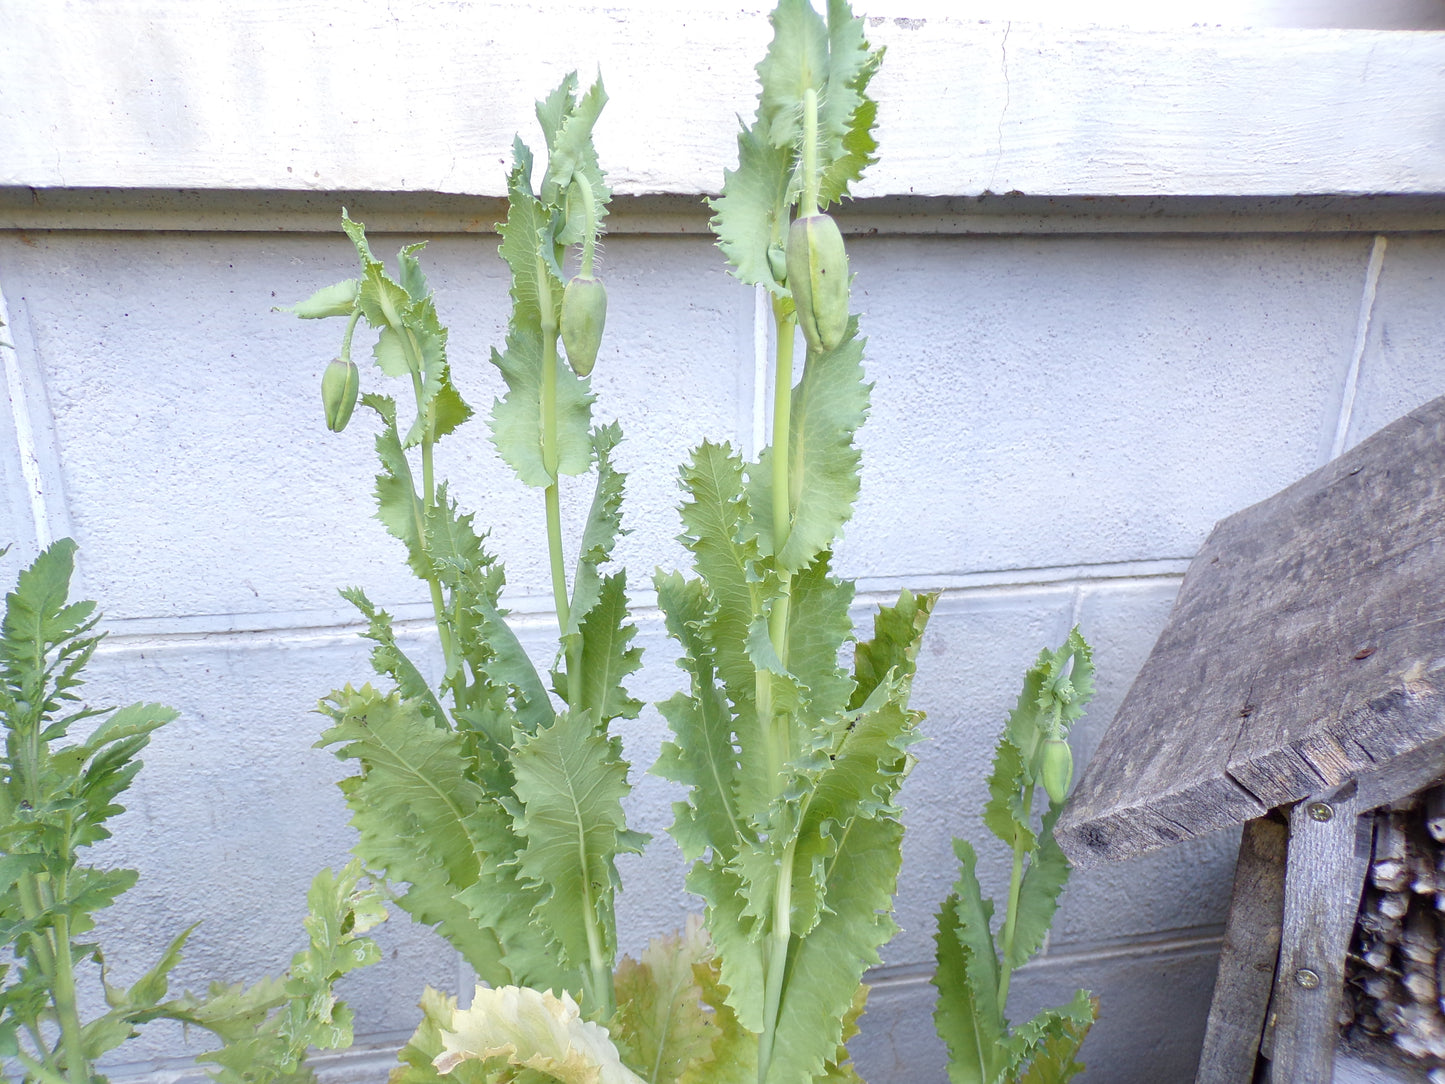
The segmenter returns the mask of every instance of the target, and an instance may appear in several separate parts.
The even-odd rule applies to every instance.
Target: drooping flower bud
[[[1040,770],[1041,781],[1053,804],[1060,804],[1066,799],[1072,779],[1073,769],[1073,760],[1071,747],[1064,738],[1052,737],[1045,740],[1042,748]]]
[[[359,371],[355,363],[348,359],[337,358],[329,362],[323,374],[322,383],[322,397],[327,427],[335,433],[344,430],[350,419],[358,400],[359,390]]]
[[[786,252],[787,284],[792,293],[800,327],[810,348],[816,351],[831,351],[841,342],[846,331],[849,315],[849,280],[847,256],[840,230],[830,215],[818,214],[795,219],[790,228]]]
[[[577,275],[569,281],[564,290],[561,308],[560,331],[569,364],[579,377],[586,377],[593,369],[600,346],[606,319],[607,299],[605,287],[600,279],[590,276]]]

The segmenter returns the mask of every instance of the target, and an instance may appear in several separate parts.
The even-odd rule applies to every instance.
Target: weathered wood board
[[[1081,868],[1133,856],[1263,815],[1267,811],[1368,773],[1445,735],[1445,564],[1445,403],[1444,396],[1411,413],[1282,492],[1219,523],[1190,567],[1170,619],[1069,801],[1055,832],[1067,855]]]
[[[1289,832],[1286,822],[1267,817],[1247,822],[1242,834],[1231,908],[1226,927],[1214,992],[1195,1084],[1237,1084],[1253,1080],[1279,953],[1284,906],[1286,858]]]

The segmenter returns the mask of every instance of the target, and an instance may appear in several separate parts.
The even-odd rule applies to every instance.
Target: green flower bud
[[[1073,769],[1073,760],[1071,748],[1065,739],[1057,737],[1052,737],[1045,740],[1042,748],[1040,772],[1041,780],[1050,799],[1055,804],[1060,804],[1066,799],[1072,779]]]
[[[841,342],[846,331],[849,315],[849,277],[846,250],[837,224],[829,215],[819,214],[796,219],[790,228],[786,252],[787,281],[793,297],[800,327],[810,348],[816,351],[832,350]]]
[[[578,275],[572,278],[565,287],[561,307],[560,331],[569,364],[578,376],[584,377],[592,372],[600,346],[606,318],[607,300],[605,288],[601,280],[595,277]]]
[[[767,249],[767,258],[770,271],[775,281],[781,285],[786,285],[788,280],[785,250],[781,244],[774,243]]]
[[[359,373],[357,365],[348,359],[335,358],[327,366],[322,377],[322,397],[327,427],[334,432],[340,432],[347,426],[358,400],[359,390]]]

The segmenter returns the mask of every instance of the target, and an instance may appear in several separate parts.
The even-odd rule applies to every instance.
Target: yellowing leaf
[[[561,997],[524,987],[506,986],[494,989],[478,986],[471,1008],[454,1013],[451,1030],[442,1035],[443,1053],[433,1062],[440,1073],[446,1074],[465,1061],[498,1058],[510,1065],[538,1070],[565,1084],[643,1084],[641,1078],[624,1066],[604,1027],[581,1019],[577,1003],[564,991]]]

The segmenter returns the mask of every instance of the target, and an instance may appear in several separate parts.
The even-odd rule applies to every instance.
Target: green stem
[[[82,1027],[76,1003],[74,970],[70,944],[69,921],[67,917],[57,917],[54,926],[55,975],[52,993],[62,1033],[61,1046],[64,1052],[67,1076],[75,1084],[89,1084],[90,1078],[84,1053]]]
[[[71,1084],[71,1081],[47,1065],[36,1061],[22,1051],[16,1053],[15,1057],[25,1070],[29,1076],[34,1078],[40,1084]]]
[[[344,332],[340,357],[344,361],[349,361],[351,357],[351,348],[354,332],[358,322],[362,315],[362,311],[359,304],[353,309]]]
[[[819,178],[817,163],[818,123],[818,100],[817,91],[810,87],[804,91],[804,131],[802,144],[803,174],[803,186],[800,216],[811,216],[818,214]]]
[[[1021,833],[1015,835],[1013,858],[1005,922],[1001,935],[1002,951],[1001,968],[998,993],[998,1004],[1000,1013],[1005,1012],[1011,979],[1012,967],[1008,962],[1013,950],[1021,885],[1024,871],[1024,860],[1028,851]],[[1034,785],[1029,783],[1024,789],[1023,807],[1026,817],[1033,806]]]
[[[768,956],[765,967],[765,987],[764,1030],[759,1038],[758,1071],[758,1084],[766,1084],[775,1046],[788,953],[791,941],[791,886],[796,844],[795,839],[787,845],[781,864],[778,883],[773,902],[772,927],[769,937]]]
[[[774,302],[774,316],[777,337],[774,370],[772,448],[772,506],[774,555],[780,553],[790,534],[793,511],[791,467],[791,396],[796,315]],[[759,1038],[758,1084],[766,1082],[773,1055],[791,939],[791,895],[796,839],[787,844],[780,865],[773,901],[765,970],[764,1029]],[[785,785],[784,769],[791,757],[791,720],[772,717],[771,675],[764,673],[758,686],[760,719],[766,728],[774,794]],[[784,668],[788,665],[788,634],[792,574],[779,567],[779,587],[769,617],[769,639]],[[769,712],[763,714],[764,700]]]
[[[558,329],[554,313],[551,280],[540,256],[537,261],[542,334],[544,347],[541,398],[541,432],[543,465],[552,481],[544,489],[550,566],[554,600],[561,636],[567,635],[571,614],[562,545],[557,428]],[[611,965],[598,922],[597,906],[585,881],[582,896],[582,920],[588,943],[589,967],[584,983],[585,993],[598,1020],[607,1021],[615,1012],[615,995]],[[569,707],[573,712],[587,710],[582,703],[580,646],[567,652]],[[585,840],[579,840],[580,859],[586,869],[587,855]]]
[[[586,222],[579,272],[582,277],[592,277],[596,242],[596,233],[597,213],[596,200],[589,182],[584,174],[579,172],[574,176],[573,181],[583,193]]]
[[[435,507],[435,487],[433,457],[434,436],[432,422],[428,420],[423,436],[421,450],[423,477],[423,490],[420,500],[412,501],[419,548],[426,553],[425,512]],[[460,663],[452,638],[447,609],[439,580],[428,575],[427,581],[436,624],[445,662],[445,672],[449,678],[455,674]],[[412,379],[416,407],[419,415],[425,411],[425,397],[421,352],[410,330],[402,326],[398,334],[403,345]]]

